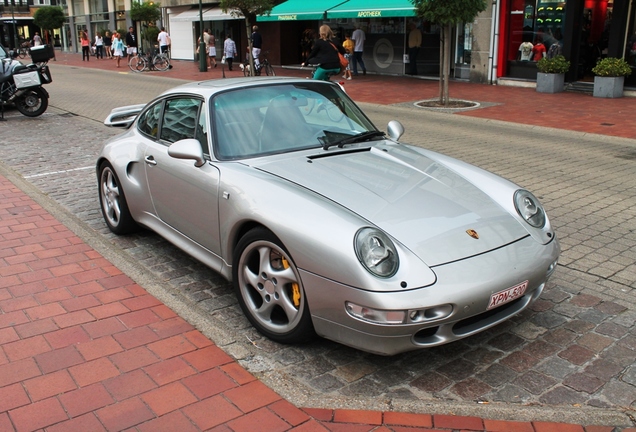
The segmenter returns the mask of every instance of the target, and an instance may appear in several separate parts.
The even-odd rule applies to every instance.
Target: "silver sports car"
[[[105,144],[97,161],[100,206],[107,225],[114,233],[125,234],[145,226],[232,281],[241,307],[252,324],[265,336],[282,343],[298,343],[317,335],[369,352],[387,355],[444,344],[480,332],[517,314],[538,298],[556,267],[560,248],[553,229],[538,199],[530,192],[490,173],[447,156],[397,142],[404,130],[398,121],[389,122],[387,135],[376,128],[337,84],[303,79],[254,77],[190,83],[167,91],[148,104],[115,108],[104,123],[128,129]]]

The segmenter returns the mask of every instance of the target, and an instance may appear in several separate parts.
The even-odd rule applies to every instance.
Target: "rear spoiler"
[[[138,104],[136,105],[132,105],[115,108],[111,110],[111,112],[104,121],[104,125],[112,127],[127,128],[131,126],[137,116],[146,105],[147,104]]]

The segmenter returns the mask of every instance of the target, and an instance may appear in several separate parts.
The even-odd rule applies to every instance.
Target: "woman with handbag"
[[[312,64],[319,65],[314,73],[313,79],[318,80],[329,80],[330,76],[340,73],[342,68],[341,57],[344,61],[345,50],[342,46],[334,37],[332,30],[328,25],[322,25],[319,30],[319,39],[316,40],[306,62],[301,65]]]

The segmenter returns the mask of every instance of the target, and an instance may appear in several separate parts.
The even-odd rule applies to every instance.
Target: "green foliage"
[[[246,18],[257,15],[265,15],[269,14],[274,6],[274,0],[221,0],[220,7],[226,13],[229,11],[232,16],[242,16]]]
[[[157,21],[161,18],[161,14],[160,3],[151,1],[146,1],[142,3],[134,2],[133,1],[130,14],[132,21],[137,21],[149,23],[153,23]]]
[[[626,76],[630,75],[632,71],[628,63],[624,59],[620,58],[603,58],[597,62],[596,66],[591,70],[595,75],[603,77],[615,77]]]
[[[570,62],[562,55],[558,55],[552,58],[542,57],[537,63],[537,68],[540,72],[545,73],[560,74],[565,73],[569,70],[570,66]]]
[[[450,24],[454,25],[473,21],[477,14],[487,9],[487,4],[485,0],[411,0],[415,7],[417,16],[423,19],[439,25],[445,25]]]
[[[160,31],[158,27],[154,26],[147,26],[142,30],[141,34],[141,38],[147,41],[148,41],[149,45],[152,46],[157,42],[157,37]]]
[[[64,12],[62,8],[58,6],[42,6],[37,9],[33,16],[33,20],[35,25],[43,29],[48,30],[58,29],[62,27],[66,19]]]

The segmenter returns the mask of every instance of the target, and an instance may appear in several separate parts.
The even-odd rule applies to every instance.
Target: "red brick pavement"
[[[302,408],[294,406],[260,382],[197,330],[121,272],[7,179],[0,175],[0,432],[11,431],[202,431],[431,431],[548,432],[613,432],[614,427],[573,425],[560,423],[503,421],[461,416]],[[622,432],[636,432],[636,428],[626,428]]]

